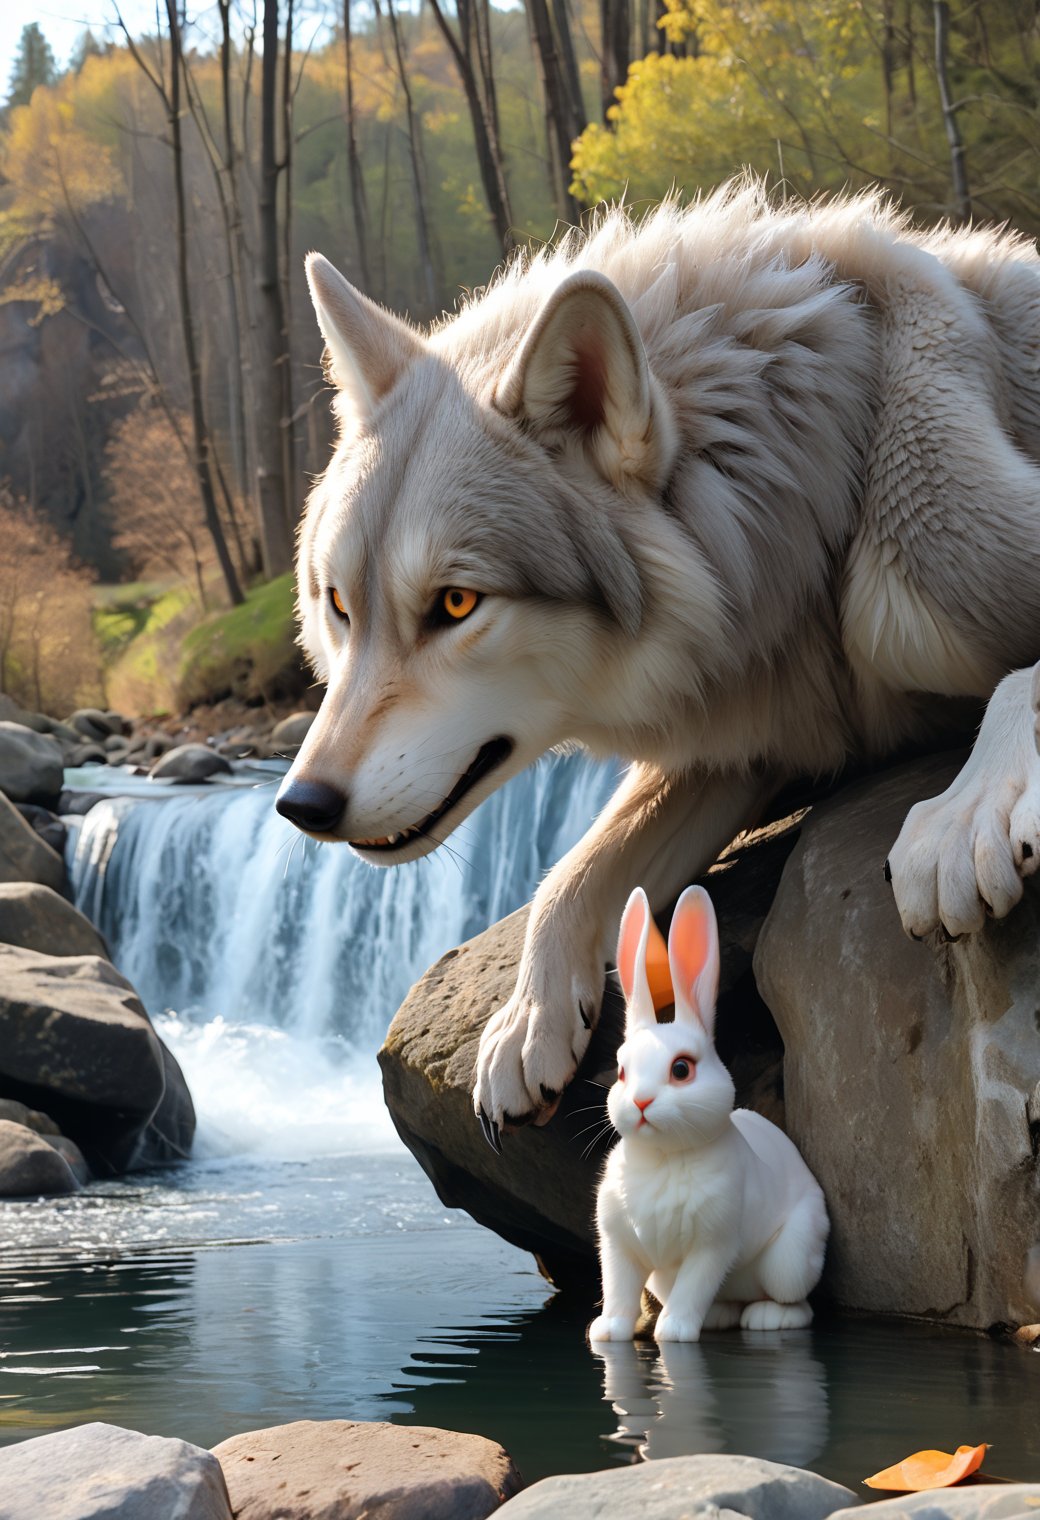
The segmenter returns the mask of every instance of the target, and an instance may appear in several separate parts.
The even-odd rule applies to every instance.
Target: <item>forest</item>
[[[38,25],[26,26],[0,125],[0,691],[38,710],[120,697],[141,707],[192,699],[181,677],[162,668],[174,644],[154,645],[132,684],[111,690],[129,641],[145,627],[186,636],[195,625],[284,581],[286,617],[293,536],[309,483],[326,460],[333,433],[318,336],[303,281],[303,254],[317,247],[369,295],[420,322],[434,319],[510,257],[622,198],[637,212],[670,193],[689,199],[749,166],[781,197],[881,185],[921,221],[1007,221],[1032,236],[1040,230],[1040,6],[1033,0],[532,0],[504,8],[485,0],[222,0],[189,12],[181,0],[161,0],[150,36],[117,27],[103,41],[86,32],[67,67],[59,68]]]

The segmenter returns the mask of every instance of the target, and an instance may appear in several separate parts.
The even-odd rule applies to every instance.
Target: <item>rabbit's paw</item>
[[[604,981],[604,966],[598,954],[582,966],[571,946],[555,943],[548,954],[537,954],[531,967],[522,967],[517,988],[509,1002],[491,1017],[481,1036],[476,1066],[474,1107],[487,1136],[494,1146],[500,1130],[549,1119],[583,1056],[599,1013]]]
[[[694,1315],[685,1316],[665,1311],[659,1316],[654,1331],[654,1337],[657,1342],[699,1342],[703,1322]]]
[[[1019,672],[1003,681],[993,696],[970,759],[945,792],[912,807],[886,864],[904,929],[918,940],[938,928],[949,940],[980,930],[987,916],[1003,919],[1019,901],[1023,892],[1022,880],[1040,868],[1040,756],[1037,749],[1040,700],[1040,665],[1035,672]]]
[[[741,1304],[732,1301],[716,1300],[709,1308],[705,1316],[703,1325],[703,1329],[728,1329],[737,1326],[741,1320]]]
[[[632,1317],[599,1315],[589,1326],[587,1336],[590,1343],[614,1342],[629,1342],[633,1340],[636,1322]]]
[[[804,1328],[810,1324],[813,1316],[812,1310],[807,1301],[786,1304],[768,1300],[760,1300],[746,1305],[740,1316],[741,1328],[752,1330],[771,1330]]]

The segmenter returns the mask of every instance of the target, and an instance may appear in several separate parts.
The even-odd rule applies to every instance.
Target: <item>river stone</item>
[[[558,1286],[590,1291],[599,1283],[593,1220],[595,1188],[606,1146],[605,1092],[616,1076],[616,1050],[621,1038],[624,1005],[614,979],[607,980],[601,1017],[578,1074],[565,1093],[555,1117],[545,1127],[528,1127],[506,1138],[500,1157],[485,1143],[471,1107],[473,1072],[480,1034],[489,1016],[512,994],[526,926],[527,909],[520,910],[443,958],[413,987],[392,1022],[379,1057],[387,1105],[399,1134],[429,1175],[443,1204],[466,1209],[476,1220],[537,1257],[543,1272]],[[797,831],[797,816],[757,831],[723,857],[706,879],[719,915],[723,948],[717,1045],[733,1076],[740,1102],[783,1124],[780,1076],[782,1051],[775,1027],[755,989],[750,965],[755,942]]]
[[[62,858],[41,839],[0,790],[0,883],[35,882],[62,893],[66,887],[65,867]]]
[[[48,1115],[12,1099],[0,1099],[0,1119],[7,1120],[30,1129],[41,1135],[55,1137],[61,1134],[59,1128]]]
[[[132,987],[105,958],[89,955],[57,957],[0,944],[0,1097],[13,1098],[44,1111],[80,1146],[94,1172],[104,1175],[188,1155],[195,1124],[192,1103],[178,1065],[156,1035]]]
[[[92,955],[106,957],[108,953],[104,940],[87,918],[49,887],[29,882],[0,883],[0,943],[17,946],[49,955]]]
[[[873,1520],[929,1520],[1035,1520],[1040,1511],[1040,1484],[988,1485],[969,1483],[952,1489],[894,1497],[878,1503],[872,1503],[866,1513]],[[863,1520],[864,1510],[837,1510],[831,1520]]]
[[[538,1482],[502,1507],[502,1520],[610,1520],[614,1517],[638,1516],[640,1520],[822,1520],[859,1502],[849,1489],[804,1470],[751,1457],[723,1455],[700,1455],[660,1459],[648,1463],[587,1474],[555,1476]]]
[[[15,805],[21,815],[39,837],[60,856],[64,857],[67,835],[67,827],[59,816],[48,808],[29,803],[20,803]]]
[[[62,788],[64,759],[61,747],[50,735],[39,734],[21,723],[0,720],[0,789],[12,802],[33,802],[49,804],[56,800]]]
[[[316,716],[313,712],[299,711],[291,714],[276,724],[269,738],[268,744],[270,753],[290,758],[299,750]]]
[[[206,780],[213,775],[231,773],[232,768],[228,761],[214,750],[202,744],[190,743],[175,747],[162,755],[152,767],[150,774],[153,778],[183,782],[198,783]]]
[[[1028,884],[1024,901],[1006,919],[955,945],[916,944],[904,935],[882,867],[911,803],[944,790],[962,762],[961,755],[922,759],[850,788],[814,810],[790,859],[758,943],[754,964],[760,989],[780,1026],[786,1049],[784,1076],[788,1129],[825,1190],[832,1226],[823,1286],[840,1305],[861,1310],[908,1314],[978,1328],[1036,1321],[1040,1306],[1024,1284],[1028,1253],[1040,1239],[1040,1180],[1037,1163],[1040,1128],[1040,879]]]
[[[208,1452],[181,1440],[147,1435],[102,1423],[90,1423],[68,1430],[33,1438],[0,1450],[0,1520],[175,1520],[232,1520],[232,1513],[219,1462]]]
[[[504,1448],[483,1437],[426,1427],[334,1420],[297,1422],[235,1436],[212,1449],[222,1466],[236,1520],[483,1520],[520,1489],[522,1480]]]
[[[98,709],[86,708],[75,711],[67,720],[67,726],[87,740],[102,743],[112,734],[123,734],[123,720],[119,714],[105,712]]]
[[[44,1136],[27,1127],[0,1117],[0,1198],[61,1195],[76,1192],[81,1183],[75,1171],[56,1143],[57,1137]],[[83,1158],[79,1156],[79,1164],[84,1167]]]

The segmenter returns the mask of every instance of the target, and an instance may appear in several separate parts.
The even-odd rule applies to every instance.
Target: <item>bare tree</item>
[[[368,210],[364,178],[358,145],[357,120],[354,92],[353,50],[351,20],[351,0],[343,0],[343,22],[346,78],[345,87],[345,103],[348,169],[359,268],[362,288],[372,294],[371,273],[368,250],[369,235]]]
[[[478,35],[479,5],[472,0],[456,0],[460,37],[456,38],[439,0],[428,0],[437,24],[453,56],[467,100],[481,179],[495,231],[504,253],[508,253],[515,243],[512,230],[513,219],[495,113],[487,97],[485,77],[478,84],[478,70],[483,71]],[[486,64],[490,70],[490,52]]]
[[[429,313],[433,314],[437,304],[438,281],[434,265],[432,242],[424,180],[420,131],[409,79],[399,23],[392,0],[386,0],[398,76],[400,80],[405,101],[409,157],[412,176],[420,266],[422,271],[426,304]]]
[[[962,221],[971,218],[972,205],[967,173],[965,150],[957,114],[959,107],[952,99],[948,70],[949,34],[950,16],[947,0],[934,0],[933,7],[934,22],[935,66],[944,126],[950,152],[952,185],[956,217]]]
[[[566,221],[577,222],[580,214],[578,205],[570,192],[570,163],[573,139],[571,127],[573,103],[565,84],[556,34],[546,0],[525,0],[534,51],[541,79],[548,121],[548,141],[553,185],[558,215]]]
[[[278,0],[264,0],[261,63],[261,154],[258,205],[259,237],[256,326],[258,354],[255,374],[257,461],[262,556],[267,576],[276,576],[291,569],[292,551],[288,508],[289,484],[285,477],[285,451],[283,437],[289,422],[284,409],[285,387],[283,372],[291,363],[279,265],[278,184],[281,167],[276,153],[277,95],[279,51]]]

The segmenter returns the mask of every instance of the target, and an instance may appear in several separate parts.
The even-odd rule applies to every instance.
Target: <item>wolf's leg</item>
[[[613,959],[622,908],[634,885],[643,884],[653,905],[664,905],[711,864],[776,787],[757,776],[669,776],[649,765],[635,764],[591,830],[548,875],[534,896],[514,996],[490,1019],[483,1033],[477,1058],[474,1099],[477,1112],[497,1126],[520,1123],[553,1106],[580,1062],[600,1008],[605,964]]]
[[[980,929],[988,913],[1000,919],[1019,901],[1023,891],[1022,880],[1040,867],[1040,664],[1008,676],[994,691],[970,759],[948,789],[939,796],[913,806],[890,854],[888,868],[904,928],[916,938],[941,927],[952,937]]]

